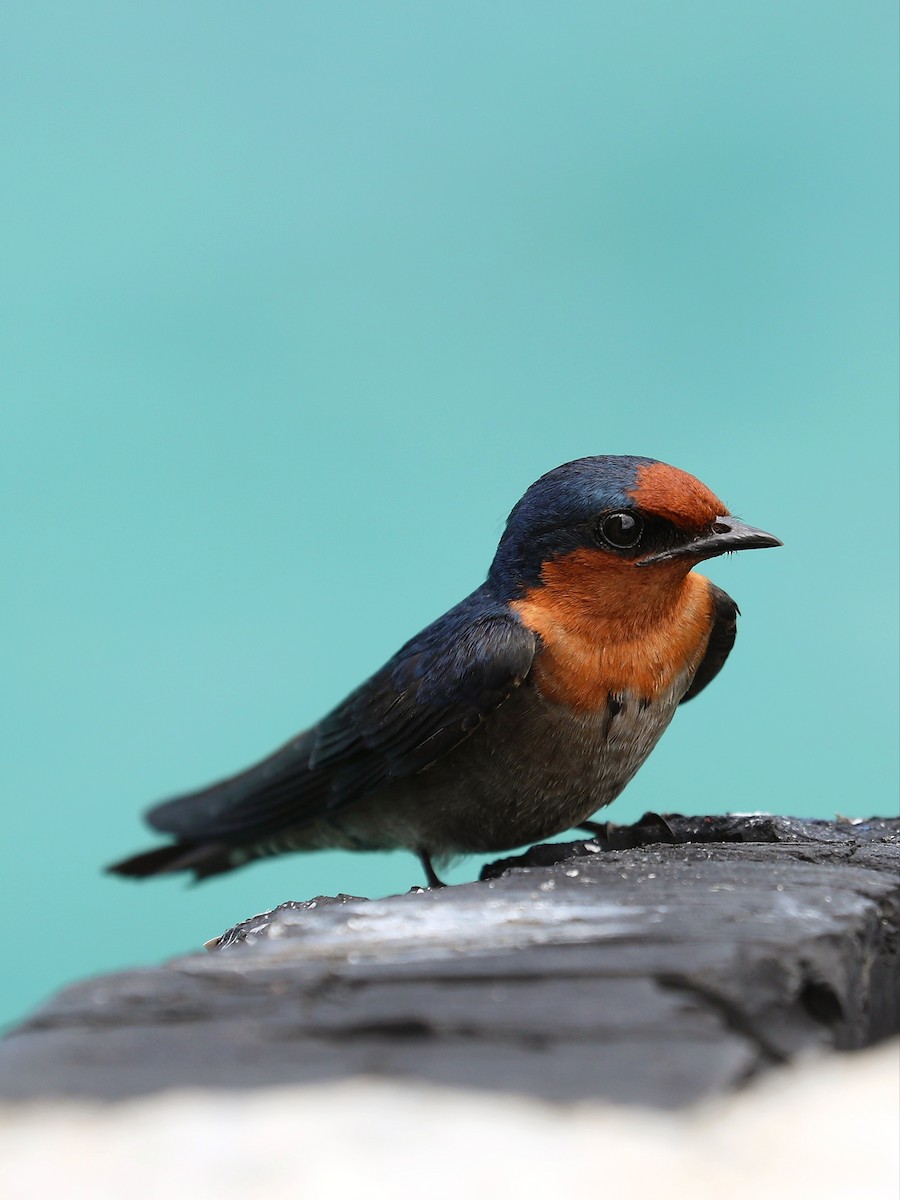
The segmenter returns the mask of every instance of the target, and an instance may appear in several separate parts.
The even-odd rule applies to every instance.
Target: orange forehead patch
[[[644,512],[656,514],[687,530],[704,528],[718,516],[727,514],[728,510],[718,498],[702,483],[692,475],[663,463],[654,463],[637,467],[637,483],[631,494],[635,502]]]

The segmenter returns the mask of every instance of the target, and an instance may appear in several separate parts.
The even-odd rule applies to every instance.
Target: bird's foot
[[[419,850],[418,855],[419,859],[425,873],[430,888],[442,888],[446,886],[444,882],[439,878],[435,871],[429,854],[423,850]]]
[[[581,822],[577,828],[588,832],[604,850],[629,849],[658,843],[675,844],[676,835],[664,817],[657,813],[647,812],[635,824],[628,826],[618,826],[611,822],[597,822],[591,821]]]

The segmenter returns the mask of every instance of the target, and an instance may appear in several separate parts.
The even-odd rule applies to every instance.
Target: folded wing
[[[529,673],[535,649],[534,636],[504,607],[491,608],[478,592],[406,645],[387,665],[353,693],[325,719],[249,770],[202,790],[164,803],[147,814],[151,826],[191,844],[211,841],[233,845],[247,844],[316,820],[358,800],[392,781],[424,771],[471,734]]]
[[[699,666],[690,686],[680,703],[685,703],[699,694],[718,674],[728,657],[736,639],[738,607],[734,600],[723,590],[710,583],[715,609],[714,623],[705,655]]]

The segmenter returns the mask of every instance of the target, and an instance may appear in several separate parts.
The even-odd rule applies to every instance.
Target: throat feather
[[[552,579],[512,604],[525,625],[540,637],[540,648],[532,672],[535,685],[543,699],[583,711],[597,711],[607,707],[609,697],[631,695],[644,705],[652,703],[682,680],[685,691],[705,653],[714,620],[713,598],[707,579],[690,573],[677,581],[677,587],[660,588],[658,595],[633,595],[631,605],[623,604],[621,594],[610,598],[616,602],[605,606],[595,591],[555,587]]]

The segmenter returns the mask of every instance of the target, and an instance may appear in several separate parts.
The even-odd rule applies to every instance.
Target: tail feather
[[[194,844],[185,842],[177,842],[135,855],[110,865],[106,869],[110,873],[132,878],[140,879],[183,871],[193,871],[196,880],[232,870],[246,862],[248,855],[219,843]]]
[[[110,865],[106,871],[122,876],[140,879],[186,871],[192,872],[196,881],[230,871],[258,858],[278,851],[277,834],[284,829],[313,822],[326,811],[329,792],[329,775],[310,769],[310,757],[315,738],[315,729],[302,733],[267,758],[244,771],[199,790],[161,803],[145,814],[150,825],[174,839],[169,844],[140,853]]]
[[[155,806],[145,816],[155,829],[194,845],[213,842],[243,843],[256,841],[287,826],[312,821],[322,814],[328,803],[328,775],[310,769],[309,762],[314,733],[313,729],[298,736],[267,758],[244,771],[196,791],[173,798]]]

